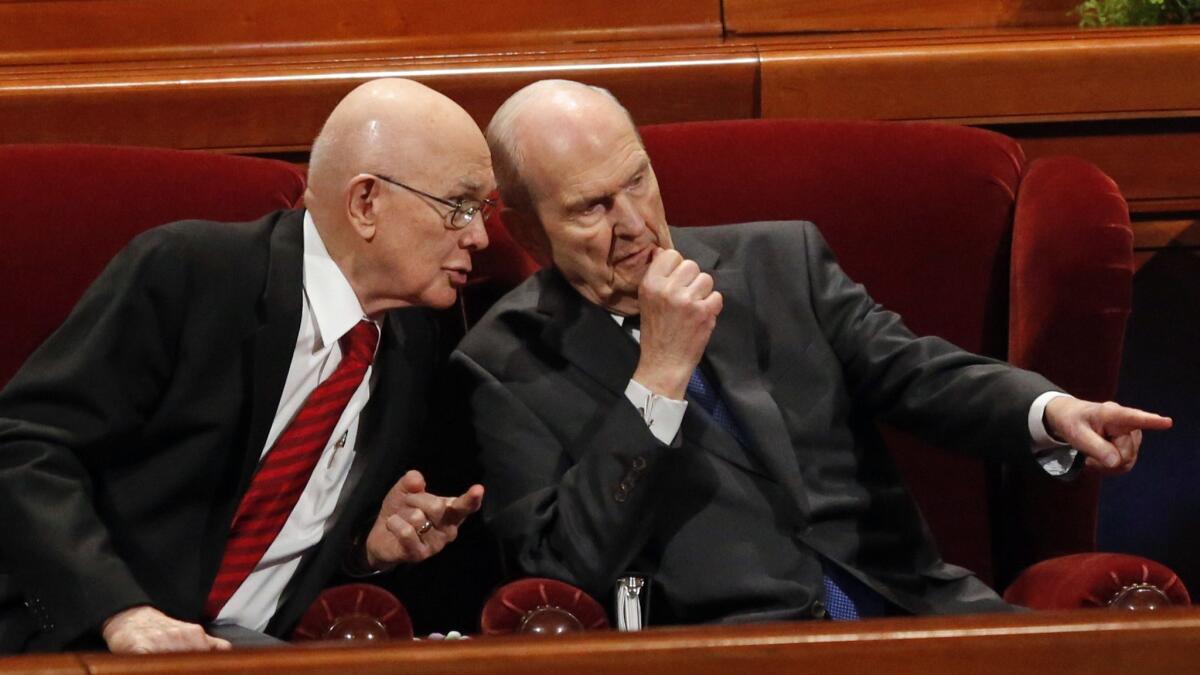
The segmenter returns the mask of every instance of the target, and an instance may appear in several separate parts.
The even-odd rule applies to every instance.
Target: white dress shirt
[[[674,399],[654,393],[642,384],[631,378],[625,391],[625,396],[637,409],[653,435],[662,443],[670,445],[678,433],[688,405],[687,401]],[[1051,399],[1068,394],[1050,391],[1042,394],[1032,402],[1028,416],[1028,427],[1032,438],[1031,449],[1035,454],[1038,462],[1047,473],[1055,477],[1064,474],[1072,467],[1077,451],[1051,437],[1045,428],[1043,416],[1046,405]],[[634,327],[628,331],[640,345],[640,329]],[[618,324],[623,326],[625,317],[615,314],[610,314]]]
[[[321,541],[348,477],[353,460],[359,417],[369,399],[374,369],[371,365],[345,408],[302,494],[282,529],[257,566],[226,603],[213,623],[232,624],[262,631],[278,608],[285,588],[295,573],[304,554]],[[303,228],[303,269],[301,321],[292,359],[276,413],[260,457],[265,455],[298,412],[311,392],[334,372],[342,357],[339,340],[361,320],[367,319],[351,286],[329,255],[310,214],[305,212]]]

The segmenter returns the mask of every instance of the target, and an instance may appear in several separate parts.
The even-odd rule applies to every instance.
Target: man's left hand
[[[384,500],[379,514],[366,540],[365,551],[367,564],[374,570],[386,570],[401,562],[410,563],[420,562],[436,554],[456,538],[459,525],[482,505],[484,490],[482,485],[474,485],[458,497],[443,497],[427,492],[425,480],[420,472],[413,470],[406,473],[391,489]]]
[[[1112,402],[1099,403],[1063,396],[1052,399],[1045,407],[1044,420],[1047,431],[1054,437],[1068,444],[1086,456],[1086,465],[1111,473],[1122,473],[1131,469],[1136,462],[1143,430],[1164,430],[1173,426],[1170,418],[1132,408],[1124,407]]]

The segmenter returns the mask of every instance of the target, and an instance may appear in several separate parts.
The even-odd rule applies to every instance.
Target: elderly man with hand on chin
[[[1085,463],[1111,471],[1127,471],[1136,460],[1142,429],[1168,429],[1170,419],[1113,404],[1076,400],[1034,373],[963,351],[938,338],[916,336],[843,273],[815,226],[802,222],[767,222],[682,230],[669,228],[654,171],[629,114],[605,91],[570,81],[543,81],[520,90],[498,110],[487,132],[508,226],[517,240],[548,266],[498,302],[461,343],[450,362],[469,385],[469,412],[489,494],[483,513],[519,573],[567,579],[599,597],[609,597],[616,579],[630,571],[650,575],[652,624],[1004,611],[1011,608],[969,571],[943,562],[873,423],[880,418],[944,446],[968,448],[1010,462],[1039,462],[1051,474],[1072,471]]]
[[[135,653],[230,648],[202,626],[231,624],[284,637],[334,573],[365,574],[427,559],[456,538],[458,525],[481,506],[484,489],[476,485],[457,498],[429,494],[419,472],[400,474],[420,456],[419,438],[438,349],[431,309],[451,306],[471,267],[471,253],[488,245],[483,219],[494,184],[485,140],[472,119],[451,100],[410,80],[377,80],[358,87],[336,107],[313,145],[305,210],[278,212],[251,223],[178,222],[143,233],[116,257],[66,320],[0,393],[0,518],[7,530],[0,547],[0,646],[9,651],[98,647]]]

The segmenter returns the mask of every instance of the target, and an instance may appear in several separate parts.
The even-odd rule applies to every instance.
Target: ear
[[[525,210],[503,206],[500,215],[502,221],[512,238],[540,265],[544,267],[548,266],[552,263],[551,244],[538,217]]]
[[[379,200],[380,187],[378,179],[368,174],[360,174],[352,179],[348,185],[346,193],[346,210],[348,221],[353,229],[363,240],[370,241],[375,236],[380,205]]]

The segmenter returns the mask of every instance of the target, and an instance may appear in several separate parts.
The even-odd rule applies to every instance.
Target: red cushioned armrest
[[[1020,575],[1005,591],[1004,599],[1013,604],[1040,610],[1109,607],[1124,594],[1128,597],[1130,591],[1157,589],[1165,599],[1162,603],[1177,606],[1190,606],[1190,597],[1186,588],[1173,571],[1161,564],[1138,556],[1113,553],[1083,553],[1049,559],[1032,566]]]

